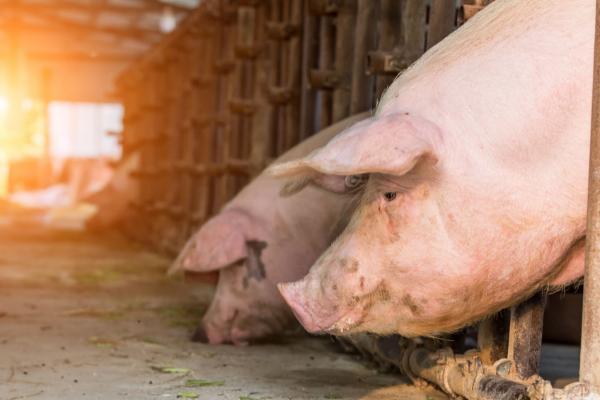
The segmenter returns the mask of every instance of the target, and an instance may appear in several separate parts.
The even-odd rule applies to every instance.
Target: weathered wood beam
[[[136,53],[114,52],[95,52],[93,53],[81,51],[59,52],[49,52],[33,51],[27,53],[27,57],[39,60],[48,61],[71,61],[86,62],[121,63],[130,62],[141,55]]]
[[[29,30],[38,30],[53,31],[57,33],[71,34],[75,33],[79,34],[84,33],[97,33],[106,34],[123,38],[136,39],[145,42],[153,42],[159,39],[162,35],[158,28],[154,30],[135,28],[100,27],[89,24],[76,22],[70,19],[44,12],[39,12],[34,15],[40,19],[45,23],[42,25],[21,22],[21,26]],[[10,26],[4,25],[0,25],[0,30],[6,30]]]
[[[25,10],[29,12],[44,11],[74,11],[96,13],[108,12],[122,14],[132,14],[134,15],[144,13],[161,11],[165,7],[169,7],[175,12],[188,13],[191,9],[184,6],[146,0],[139,1],[140,6],[135,6],[111,3],[85,4],[78,2],[73,2],[65,0],[54,0],[45,4],[41,3],[35,4],[21,4],[17,7],[12,0],[0,0],[0,6],[3,12],[11,10]]]

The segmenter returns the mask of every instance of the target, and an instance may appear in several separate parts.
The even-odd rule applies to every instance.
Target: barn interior
[[[543,293],[451,336],[412,342],[399,338],[364,337],[348,340],[306,334],[300,327],[279,336],[241,345],[200,343],[191,340],[215,293],[218,273],[166,275],[189,238],[281,154],[330,125],[374,107],[395,76],[492,1],[485,0],[0,0],[0,385],[0,399],[133,399],[178,398],[256,400],[277,399],[442,399],[458,395],[467,398],[536,398],[531,388],[543,381],[560,390],[578,379],[583,297],[581,284],[556,293]],[[431,352],[451,347],[458,365],[475,352],[486,366],[493,365],[502,385],[493,397],[488,393],[451,391],[429,376],[407,373],[406,364],[417,347]],[[507,359],[511,373],[501,371]]]

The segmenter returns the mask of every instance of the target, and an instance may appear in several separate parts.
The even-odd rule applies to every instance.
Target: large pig
[[[275,287],[277,283],[301,278],[318,257],[332,241],[341,214],[351,204],[353,196],[361,182],[360,178],[348,179],[336,188],[329,188],[339,192],[350,192],[346,195],[335,194],[311,187],[291,198],[280,197],[281,182],[263,173],[247,186],[214,217],[207,222],[188,242],[171,268],[170,274],[182,270],[205,273],[219,270],[219,279],[214,299],[194,336],[195,340],[212,343],[229,343],[238,344],[280,333],[295,325],[295,319]],[[322,131],[294,148],[282,156],[278,161],[285,161],[305,156],[325,143],[345,128],[367,117],[367,112],[342,121]],[[302,184],[284,189],[290,191],[301,189]]]
[[[345,175],[370,174],[359,204],[345,230],[317,261],[303,280],[279,285],[279,289],[307,331],[345,334],[366,331],[382,334],[425,335],[451,331],[519,301],[542,287],[562,285],[581,277],[583,270],[583,247],[585,234],[595,0],[543,0],[497,0],[426,54],[393,82],[382,98],[374,116],[347,129],[321,149],[300,160],[273,167],[272,173],[292,180],[341,181]]]

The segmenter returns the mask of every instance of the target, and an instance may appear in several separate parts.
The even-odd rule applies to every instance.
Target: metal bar
[[[288,103],[282,107],[285,121],[285,150],[289,149],[300,141],[299,129],[300,107],[300,100],[298,94],[300,91],[301,73],[302,39],[297,33],[288,39],[286,48],[287,68],[282,72],[285,80],[283,86],[289,88],[293,95]],[[290,8],[287,17],[291,21],[291,25],[298,26],[302,23],[302,0],[292,0],[289,4]]]
[[[215,124],[214,137],[214,146],[212,150],[212,162],[217,164],[226,162],[230,151],[230,140],[233,122],[228,102],[232,94],[237,67],[237,60],[234,58],[233,49],[236,39],[236,32],[235,23],[237,20],[237,10],[233,11],[233,7],[229,6],[222,1],[220,3],[222,17],[219,25],[218,40],[216,46],[217,60],[228,60],[229,68],[219,70],[219,76],[216,89],[216,106],[215,115],[219,115],[223,117],[223,123]],[[218,212],[228,199],[229,181],[229,177],[225,174],[213,178],[214,194],[212,205],[211,214]]]
[[[246,134],[251,142],[245,158],[250,160],[254,163],[259,163],[266,159],[270,150],[272,138],[272,130],[270,125],[270,121],[272,117],[273,107],[268,103],[263,89],[268,85],[269,79],[269,75],[273,75],[272,58],[268,57],[268,52],[263,51],[254,62],[252,81],[251,95],[254,101],[257,105],[256,112],[249,122],[249,130]],[[268,21],[267,11],[264,5],[258,8],[257,13],[256,34],[255,41],[259,42],[263,42],[265,38]],[[255,174],[259,171],[250,171]]]
[[[541,352],[543,319],[546,297],[545,293],[539,292],[527,300],[517,305],[511,307],[508,350],[508,358],[513,361],[512,370],[520,379],[526,379],[538,373]]]
[[[392,82],[403,66],[401,62],[386,63],[385,59],[389,59],[390,53],[399,53],[399,49],[404,49],[406,46],[402,33],[406,28],[403,23],[403,14],[402,4],[395,0],[380,0],[380,6],[378,20],[379,31],[378,35],[377,52],[370,52],[367,62],[367,67],[370,68],[371,72],[377,74],[374,97],[372,106],[375,106],[376,101],[380,98],[383,92]],[[384,61],[380,64],[382,68],[377,71],[373,64],[377,63],[377,61]],[[403,5],[406,7],[406,0]]]
[[[351,81],[351,90],[350,115],[367,110],[371,108],[373,104],[373,77],[366,74],[365,67],[366,58],[369,50],[371,50],[375,47],[376,37],[376,28],[377,22],[375,17],[376,5],[377,2],[370,0],[358,0],[358,5],[356,21],[354,51],[354,58]]]
[[[426,22],[426,11],[425,2],[421,0],[405,0],[402,11],[402,20],[404,51],[409,59],[416,60],[422,55],[425,50]]]
[[[444,0],[432,0],[430,8],[429,26],[427,40],[427,48],[431,48],[454,30],[455,28],[457,8],[454,1]]]
[[[214,145],[213,140],[214,123],[204,123],[206,119],[210,118],[216,106],[216,82],[215,71],[211,67],[215,54],[215,45],[217,45],[217,37],[213,34],[209,39],[205,39],[195,55],[199,58],[200,67],[198,71],[200,75],[212,77],[207,80],[208,85],[202,85],[198,87],[197,101],[194,106],[194,111],[198,111],[199,115],[193,120],[199,136],[194,150],[195,158],[194,163],[196,167],[209,164]],[[214,193],[212,184],[213,178],[207,175],[198,176],[194,175],[192,181],[194,186],[193,199],[190,210],[192,217],[189,219],[194,229],[198,223],[203,223],[210,214]],[[212,27],[214,21],[207,19],[206,24]]]
[[[346,0],[340,6],[338,13],[335,18],[336,37],[335,42],[335,56],[334,67],[340,78],[339,84],[334,88],[332,98],[332,117],[331,122],[334,123],[343,119],[350,115],[351,86],[352,82],[352,67],[354,63],[353,53],[354,49],[353,43],[355,39],[356,11],[356,0]]]
[[[595,392],[600,393],[600,0],[596,1],[596,26],[595,39],[592,110],[588,203],[584,294],[580,369],[580,381],[588,383]]]
[[[189,92],[184,94],[188,59],[189,55],[184,45],[186,39],[184,35],[179,46],[173,46],[169,49],[168,58],[168,78],[169,83],[168,96],[168,122],[166,130],[168,151],[167,156],[167,163],[169,173],[163,175],[164,193],[163,201],[168,209],[175,210],[181,210],[181,206],[183,194],[182,189],[185,184],[185,177],[172,168],[176,163],[183,159],[189,129],[182,129]],[[178,248],[177,237],[179,226],[171,219],[164,219],[155,232],[155,240],[159,247],[165,251],[170,252]]]
[[[497,314],[479,323],[478,332],[478,345],[481,355],[482,361],[486,364],[491,365],[500,359],[507,357],[508,351],[508,343],[510,316],[509,310],[504,310]]]
[[[302,30],[303,34],[301,84],[300,127],[300,139],[305,139],[316,131],[315,118],[316,90],[309,84],[308,74],[311,69],[317,66],[318,60],[319,44],[318,40],[319,32],[319,26],[318,17],[309,15],[309,6],[308,1],[303,1],[304,5],[303,13],[304,17],[303,26]]]
[[[319,49],[318,62],[319,70],[324,71],[331,71],[333,64],[333,58],[334,48],[333,44],[334,38],[333,25],[330,16],[322,16],[318,18],[320,20],[319,35]],[[317,115],[319,119],[317,130],[323,129],[331,124],[332,95],[330,91],[321,90],[318,94],[317,101],[318,106]],[[313,71],[310,71],[308,79],[312,81],[311,76]]]

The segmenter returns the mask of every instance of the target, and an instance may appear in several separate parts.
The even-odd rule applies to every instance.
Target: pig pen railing
[[[197,227],[214,214],[272,159],[319,130],[354,113],[373,108],[380,95],[399,72],[492,0],[415,0],[206,0],[151,52],[129,67],[118,80],[126,112],[123,142],[125,154],[140,152],[142,165],[135,173],[141,195],[132,203],[128,233],[158,250],[175,253]],[[420,384],[432,383],[451,395],[474,399],[519,398],[577,398],[598,389],[600,316],[599,271],[599,249],[598,193],[600,189],[598,130],[598,82],[594,86],[594,115],[590,183],[590,208],[580,382],[558,391],[538,377],[544,296],[540,295],[501,313],[500,317],[484,321],[479,327],[479,351],[459,354],[403,339],[379,339],[366,335],[352,339],[352,345],[364,354],[396,367]]]
[[[140,190],[139,198],[132,205],[129,233],[159,250],[175,254],[195,229],[213,215],[271,160],[302,140],[329,125],[353,114],[373,108],[378,97],[397,74],[456,27],[459,7],[455,0],[204,0],[198,8],[152,51],[128,68],[118,80],[125,111],[123,144],[125,153],[140,152],[142,164],[135,174]]]

